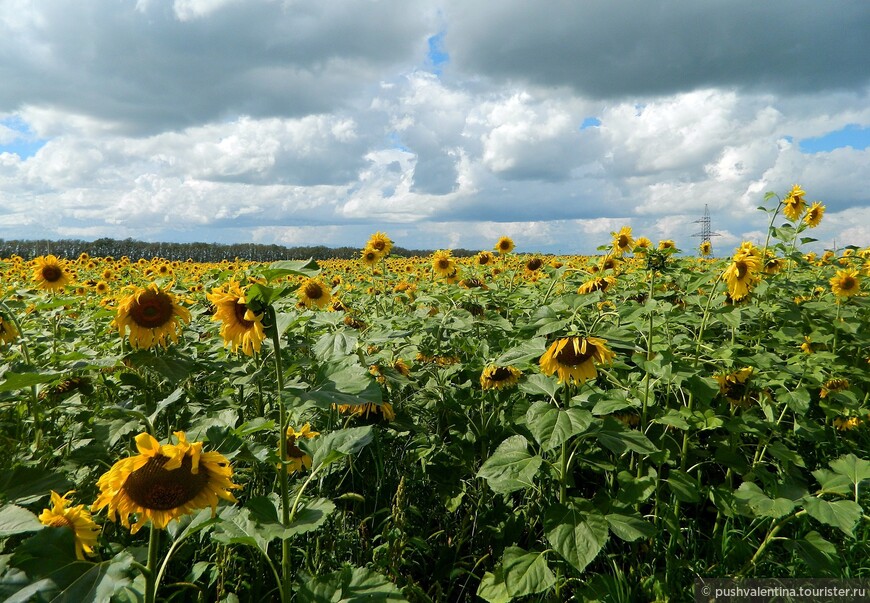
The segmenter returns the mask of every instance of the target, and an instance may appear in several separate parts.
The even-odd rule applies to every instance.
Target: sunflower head
[[[493,257],[491,253],[487,251],[481,251],[476,257],[476,263],[480,266],[484,266],[489,264],[493,261]]]
[[[842,298],[848,298],[857,295],[860,291],[860,280],[858,270],[847,270],[838,270],[836,274],[830,280],[831,289],[835,296]]]
[[[9,320],[0,312],[0,345],[9,343],[15,340],[19,335],[18,330],[13,322]]]
[[[783,211],[787,218],[793,221],[799,220],[805,208],[805,202],[804,197],[806,193],[799,185],[794,185],[783,201]]]
[[[730,403],[736,406],[745,407],[758,399],[757,393],[750,387],[750,380],[753,374],[753,367],[745,367],[733,372],[718,374],[714,376],[719,385],[720,393],[728,399]]]
[[[547,375],[557,374],[559,383],[566,382],[582,383],[597,376],[595,364],[609,364],[614,359],[614,353],[606,347],[606,340],[594,337],[587,337],[574,336],[555,340],[540,359],[539,364],[542,372]]]
[[[71,282],[71,276],[69,272],[66,268],[66,263],[60,260],[54,255],[36,257],[34,260],[35,267],[33,275],[33,281],[37,284],[38,288],[44,290],[56,291],[62,289]]]
[[[361,251],[361,260],[365,266],[373,267],[376,266],[383,256],[380,252],[375,249],[370,247],[367,247]]]
[[[520,370],[512,366],[496,366],[490,365],[485,368],[481,374],[480,379],[480,383],[483,390],[501,389],[511,387],[517,384],[518,379],[522,374]]]
[[[712,245],[710,241],[703,241],[699,247],[699,252],[703,257],[707,257],[711,255],[712,249]]]
[[[215,451],[203,452],[203,442],[188,443],[184,431],[174,432],[178,444],[161,444],[149,433],[141,433],[135,440],[139,454],[117,461],[111,469],[100,477],[97,484],[101,492],[91,508],[94,512],[108,507],[108,517],[114,521],[119,518],[123,526],[135,533],[149,520],[155,528],[162,529],[171,521],[199,509],[211,507],[214,514],[220,498],[235,503],[231,490],[241,487],[232,482],[232,466],[223,455]],[[131,526],[129,517],[136,514],[136,521]]]
[[[316,307],[322,309],[328,306],[331,301],[331,290],[321,280],[314,278],[308,278],[301,284],[297,290],[297,296],[301,304],[308,308]]]
[[[510,237],[504,236],[499,239],[494,248],[494,250],[503,255],[511,252],[515,247],[514,241]]]
[[[807,211],[803,220],[805,224],[811,228],[817,227],[821,222],[826,206],[818,202],[813,202],[809,209]]]
[[[143,288],[135,287],[133,292],[119,303],[116,316],[112,323],[113,327],[117,328],[123,337],[128,329],[131,346],[135,348],[149,348],[159,345],[167,347],[167,338],[176,343],[182,328],[182,323],[189,323],[191,319],[190,311],[179,305],[169,289],[161,289],[155,282]]]
[[[302,439],[311,439],[321,434],[315,431],[311,430],[310,423],[306,423],[297,431],[292,426],[288,425],[286,432],[286,450],[287,452],[286,469],[288,473],[301,472],[302,470],[311,468],[312,461],[312,457],[299,448],[297,443]]]
[[[61,497],[57,492],[51,491],[51,508],[44,508],[38,519],[45,526],[70,529],[74,532],[75,551],[77,559],[84,560],[85,554],[90,555],[94,554],[93,550],[97,543],[97,539],[101,528],[93,521],[90,513],[83,504],[71,506],[68,498],[72,493],[71,491]]]
[[[439,276],[449,278],[456,272],[456,260],[453,258],[450,250],[437,250],[432,257],[432,270]]]
[[[613,252],[617,255],[621,255],[631,250],[634,245],[634,240],[632,236],[632,229],[628,226],[624,226],[617,232],[612,232],[613,240],[612,244]]]
[[[225,286],[213,289],[211,293],[207,295],[208,300],[214,305],[215,311],[212,320],[221,322],[220,332],[226,346],[231,346],[234,353],[240,348],[244,354],[251,356],[260,351],[262,342],[265,338],[265,333],[262,322],[263,313],[257,314],[247,305],[245,294],[238,283],[231,280]]]
[[[382,256],[387,256],[390,254],[393,244],[389,237],[384,233],[380,232],[375,232],[370,238],[366,246],[366,247],[374,250]]]
[[[820,393],[820,397],[823,398],[827,397],[830,392],[838,392],[848,390],[850,386],[850,382],[844,378],[834,378],[826,381],[823,385]]]
[[[379,404],[373,403],[365,403],[361,404],[348,404],[332,405],[337,409],[339,413],[344,414],[359,418],[377,420],[378,413],[381,418],[387,421],[394,421],[396,416],[392,404],[388,403],[383,403]]]

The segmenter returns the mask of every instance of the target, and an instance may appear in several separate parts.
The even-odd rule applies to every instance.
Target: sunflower
[[[100,477],[97,484],[101,491],[90,510],[97,511],[107,507],[109,518],[113,521],[120,517],[121,524],[134,534],[149,520],[155,528],[162,529],[171,521],[199,509],[211,507],[214,515],[219,499],[237,502],[230,490],[241,487],[231,482],[233,470],[227,459],[217,451],[202,452],[203,442],[188,443],[184,431],[173,432],[178,440],[177,444],[161,444],[149,433],[142,433],[135,438],[139,454],[117,461],[111,469]],[[137,514],[137,521],[131,525],[129,515]]]
[[[605,340],[599,338],[574,336],[555,340],[538,361],[543,374],[549,375],[558,374],[558,382],[572,382],[582,383],[589,379],[594,379],[597,375],[595,364],[603,364],[610,363],[615,354],[607,348]]]
[[[70,274],[65,267],[65,263],[53,255],[48,255],[34,258],[35,268],[33,276],[33,280],[40,289],[54,291],[63,289],[71,280]]]
[[[484,266],[489,264],[493,261],[493,257],[491,253],[487,251],[480,251],[476,257],[476,263],[480,266]]]
[[[821,222],[826,206],[821,204],[820,202],[814,202],[807,211],[803,220],[805,224],[811,228],[817,227]]]
[[[838,270],[835,276],[830,279],[831,291],[838,297],[848,298],[855,295],[860,292],[860,280],[857,270]]]
[[[100,295],[106,295],[109,291],[109,285],[104,281],[98,281],[94,286],[94,291]]]
[[[370,237],[366,247],[374,250],[379,253],[382,257],[390,255],[393,243],[385,233],[377,232]]]
[[[643,236],[636,239],[635,244],[635,254],[639,253],[643,253],[652,246],[652,241],[648,238]]]
[[[714,376],[719,385],[720,393],[726,397],[733,405],[744,407],[748,406],[753,400],[757,400],[757,396],[753,396],[749,385],[749,381],[753,373],[753,367],[745,367],[734,372],[719,374]]]
[[[711,256],[712,246],[710,241],[703,241],[699,247],[699,251],[703,257]]]
[[[135,348],[150,348],[158,344],[166,347],[168,337],[175,343],[182,329],[181,322],[189,323],[191,319],[190,311],[177,304],[174,295],[167,290],[160,289],[157,284],[152,283],[145,288],[135,288],[133,293],[119,303],[116,316],[111,324],[120,331],[122,338],[128,328],[130,343]]]
[[[372,267],[376,266],[382,257],[380,253],[376,250],[367,246],[361,253],[361,261],[367,266]]]
[[[262,321],[262,314],[255,314],[246,304],[245,295],[237,282],[231,280],[225,286],[213,289],[206,297],[216,308],[212,321],[222,322],[220,332],[226,346],[231,346],[234,353],[241,347],[244,354],[251,356],[260,351],[261,345],[265,337]]]
[[[68,506],[71,501],[67,498],[72,492],[62,496],[51,490],[51,508],[45,508],[38,517],[39,521],[45,526],[71,529],[74,533],[75,551],[77,559],[84,560],[84,554],[92,555],[101,528],[93,521],[90,512],[82,505]]]
[[[286,432],[286,439],[287,461],[286,468],[288,473],[300,472],[304,469],[311,469],[312,457],[300,449],[296,444],[299,439],[311,439],[321,434],[311,430],[310,423],[305,423],[298,432],[292,426],[288,425]]]
[[[541,259],[537,257],[533,257],[526,261],[525,265],[526,271],[531,273],[535,272],[539,270],[543,267],[544,263]]]
[[[480,383],[483,390],[500,389],[507,388],[516,385],[519,378],[522,374],[520,370],[512,366],[503,367],[490,365],[486,367],[483,371],[480,377]]]
[[[301,304],[308,308],[315,306],[322,309],[329,305],[331,301],[331,291],[320,279],[309,278],[301,284],[297,290],[297,295]]]
[[[750,291],[759,280],[758,273],[759,263],[755,256],[748,254],[741,254],[737,253],[732,262],[723,274],[723,278],[726,282],[731,299],[738,301],[749,294]]]
[[[782,271],[787,266],[787,259],[775,257],[772,253],[768,252],[764,265],[763,272],[768,275],[775,275]]]
[[[19,335],[18,330],[13,322],[8,320],[0,312],[0,344],[8,344],[15,340]]]
[[[432,257],[432,267],[435,273],[439,276],[448,278],[456,272],[456,260],[453,258],[450,250],[437,250]]]
[[[820,398],[825,398],[831,392],[838,392],[848,390],[850,386],[849,380],[842,378],[835,378],[826,381],[823,385],[820,394]]]
[[[361,404],[350,404],[332,405],[342,414],[348,414],[352,416],[367,418],[372,414],[379,414],[388,421],[394,421],[396,416],[392,404],[386,403],[377,404],[373,403],[365,403]]]
[[[504,236],[499,239],[494,248],[494,250],[503,255],[511,252],[515,247],[514,241],[510,237]]]
[[[634,240],[632,237],[632,228],[628,226],[624,226],[617,232],[610,232],[613,237],[613,253],[619,256],[631,250],[634,244]]]
[[[799,219],[803,213],[805,208],[805,203],[804,199],[805,191],[798,185],[794,185],[783,201],[784,207],[784,213],[788,219],[795,221]]]
[[[852,417],[844,418],[838,417],[833,420],[833,424],[836,429],[842,431],[850,431],[860,426],[864,422],[857,417],[853,416]]]
[[[672,249],[676,249],[676,243],[672,240],[660,240],[658,244],[658,249],[661,250]]]
[[[610,276],[606,277],[594,277],[588,280],[578,287],[577,294],[588,294],[597,291],[605,291],[616,282],[616,278]]]

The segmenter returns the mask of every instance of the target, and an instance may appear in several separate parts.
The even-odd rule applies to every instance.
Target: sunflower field
[[[356,260],[201,263],[119,257],[1,259],[0,353],[0,599],[11,601],[385,601],[692,601],[694,579],[781,577],[870,578],[870,308],[865,281],[870,273],[870,250],[848,247],[819,254],[805,251],[825,209],[796,185],[782,197],[769,193],[760,209],[770,217],[767,238],[712,257],[710,243],[683,255],[670,240],[655,244],[624,226],[592,256],[517,255],[508,236],[470,259],[440,249],[427,257],[393,258],[388,234],[374,233]]]

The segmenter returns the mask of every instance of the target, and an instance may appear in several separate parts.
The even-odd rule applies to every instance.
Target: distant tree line
[[[301,246],[288,247],[272,244],[267,245],[250,243],[225,244],[196,242],[192,243],[148,242],[139,241],[129,238],[122,240],[102,238],[94,241],[85,241],[72,239],[52,240],[0,240],[0,257],[19,256],[27,260],[43,255],[52,254],[60,258],[74,259],[85,253],[92,257],[111,257],[116,259],[125,256],[133,260],[159,258],[182,261],[189,259],[199,262],[216,262],[238,258],[258,262],[269,262],[281,260],[328,259],[360,259],[361,248],[353,247]],[[432,250],[412,250],[394,246],[391,255],[401,257],[426,256],[431,254]],[[477,251],[462,249],[453,249],[453,255],[459,257],[475,255]]]

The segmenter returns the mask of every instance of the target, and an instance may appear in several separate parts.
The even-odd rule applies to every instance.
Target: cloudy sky
[[[815,235],[823,246],[870,245],[870,4],[867,0],[585,0],[87,0],[0,0],[0,238],[133,238],[151,241],[248,242],[363,246],[371,233],[384,230],[400,247],[490,249],[500,235],[513,236],[520,251],[584,253],[610,241],[610,232],[626,224],[654,241],[670,237],[689,253],[697,246],[698,219],[708,204],[719,254],[726,255],[742,240],[762,240],[766,217],[756,209],[767,190],[784,193],[797,182],[828,209]]]

